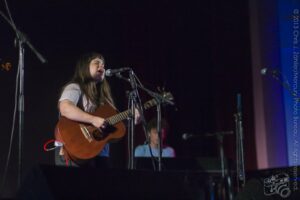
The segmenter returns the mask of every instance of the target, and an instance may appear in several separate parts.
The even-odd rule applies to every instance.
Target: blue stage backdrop
[[[299,134],[299,88],[299,78],[298,76],[300,52],[300,25],[299,21],[300,11],[300,1],[292,0],[278,0],[278,10],[280,34],[280,43],[281,69],[281,73],[279,78],[283,85],[282,89],[283,91],[283,97],[285,115],[284,118],[286,135],[288,158],[288,162],[289,166],[294,166],[300,164],[300,160],[298,159],[300,135]]]

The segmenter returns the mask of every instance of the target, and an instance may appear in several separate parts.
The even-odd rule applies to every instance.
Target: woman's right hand
[[[105,119],[100,117],[94,116],[92,119],[92,123],[91,124],[96,127],[99,128],[105,128],[105,121],[106,123]]]

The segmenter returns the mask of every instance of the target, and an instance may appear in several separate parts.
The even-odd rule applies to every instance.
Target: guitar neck
[[[110,125],[114,125],[121,121],[125,120],[126,119],[130,116],[131,112],[131,110],[129,109],[127,110],[110,117],[107,119],[106,120]],[[158,103],[154,100],[156,99],[153,99],[147,102],[143,105],[143,108],[146,110],[156,105]]]

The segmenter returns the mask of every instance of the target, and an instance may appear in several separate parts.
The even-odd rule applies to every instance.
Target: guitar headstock
[[[162,88],[158,86],[157,89],[163,98],[169,101],[175,100],[174,99],[174,95],[173,97],[172,93],[166,91],[164,85]]]
[[[160,93],[160,94],[162,98],[162,100],[161,98],[163,104],[169,104],[173,105],[174,103],[171,101],[175,99],[174,98],[173,95],[169,92],[164,91]],[[147,109],[158,104],[157,100],[155,99],[154,99],[147,101],[144,105],[145,109]]]
[[[165,92],[160,95],[165,99],[165,100],[170,101],[174,100],[174,97],[171,92]]]

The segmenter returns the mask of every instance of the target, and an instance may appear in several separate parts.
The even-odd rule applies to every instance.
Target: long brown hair
[[[105,61],[103,55],[99,53],[95,52],[93,52],[82,55],[77,62],[75,71],[70,83],[75,83],[79,84],[80,88],[84,95],[86,95],[87,99],[91,101],[94,104],[98,106],[102,103],[108,101],[114,106],[114,102],[111,93],[110,87],[106,79],[105,79],[101,82],[95,82],[91,76],[89,67],[90,63],[93,59],[98,58],[104,61]]]

